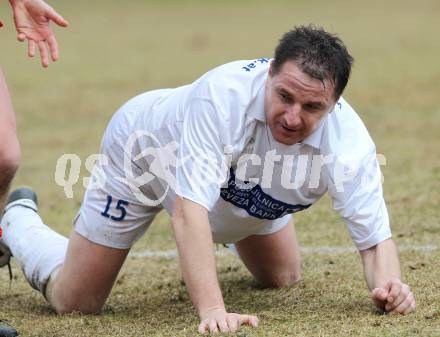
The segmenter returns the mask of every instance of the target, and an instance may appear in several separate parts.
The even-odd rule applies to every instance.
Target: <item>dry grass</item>
[[[66,199],[53,177],[57,158],[64,153],[78,153],[83,160],[90,154],[97,152],[101,135],[111,115],[120,104],[137,93],[154,88],[175,86],[189,82],[213,66],[235,59],[269,56],[279,35],[293,25],[313,22],[339,34],[346,42],[356,59],[353,76],[345,96],[361,114],[378,146],[378,151],[387,157],[384,187],[397,243],[401,245],[427,245],[440,243],[440,164],[438,160],[440,116],[438,104],[438,87],[440,72],[438,64],[439,46],[436,35],[440,28],[438,21],[440,6],[437,0],[370,2],[331,1],[173,1],[147,2],[139,0],[122,3],[108,0],[60,2],[53,5],[71,21],[71,28],[57,33],[62,49],[62,61],[43,72],[37,63],[25,59],[25,48],[16,42],[10,25],[1,32],[1,65],[8,77],[16,108],[23,151],[22,165],[15,183],[33,185],[41,197],[41,214],[49,225],[64,234],[71,232],[70,223],[81,201],[83,188],[76,185],[74,200]],[[401,256],[405,277],[413,288],[418,301],[418,312],[407,317],[376,314],[370,303],[357,254],[305,254],[303,280],[295,287],[279,290],[259,289],[241,263],[232,256],[218,257],[219,275],[227,304],[233,310],[257,313],[262,323],[258,330],[242,329],[237,336],[440,336],[440,254],[439,250],[431,252],[403,252]],[[0,274],[1,318],[9,320],[25,336],[194,336],[197,318],[182,284],[176,259],[129,258],[102,314],[96,316],[54,315],[38,293],[31,290],[15,265],[16,278],[9,290],[6,270]],[[342,223],[325,198],[309,210],[297,215],[299,239],[302,245],[309,247],[352,245]],[[174,248],[166,216],[161,216],[150,231],[133,249],[165,250]],[[9,13],[4,1],[0,6],[0,13]],[[89,174],[83,167],[82,176]]]

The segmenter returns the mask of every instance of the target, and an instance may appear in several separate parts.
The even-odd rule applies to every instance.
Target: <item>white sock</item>
[[[17,205],[9,208],[2,218],[1,227],[3,231],[2,242],[8,246],[17,262],[20,264],[26,278],[33,288],[38,290],[44,294],[46,285],[52,273],[62,265],[64,261],[68,244],[68,239],[44,225],[39,215],[32,209]]]

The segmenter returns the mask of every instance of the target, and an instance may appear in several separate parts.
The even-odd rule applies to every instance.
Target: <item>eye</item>
[[[317,111],[321,110],[322,107],[320,105],[316,104],[305,104],[304,107],[306,110],[313,111]]]
[[[287,103],[291,103],[293,100],[291,96],[286,92],[284,91],[280,91],[279,94],[282,100]]]

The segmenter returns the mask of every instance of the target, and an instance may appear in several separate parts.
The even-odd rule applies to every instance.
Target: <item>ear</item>
[[[273,59],[270,63],[268,74],[269,77],[272,77],[273,75],[273,70],[272,66],[273,68],[273,61],[274,63]]]

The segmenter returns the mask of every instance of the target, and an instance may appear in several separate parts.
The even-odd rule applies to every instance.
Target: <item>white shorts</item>
[[[142,114],[148,113],[148,106],[152,106],[154,102],[162,97],[166,90],[159,90],[140,95],[131,100],[115,113],[105,132],[101,145],[101,153],[109,161],[97,163],[93,171],[94,176],[98,175],[103,183],[98,186],[90,184],[85,193],[82,205],[74,221],[75,231],[89,240],[98,244],[119,249],[129,249],[147,230],[157,214],[163,209],[171,213],[175,195],[171,192],[164,202],[154,207],[146,205],[138,199],[126,183],[117,179],[126,176],[124,169],[124,149],[128,139],[133,132],[139,129],[139,120]],[[237,217],[228,211],[230,207],[236,207],[219,199],[216,206],[209,214],[212,234],[215,243],[234,243],[250,235],[261,235],[270,234],[278,231],[286,226],[291,218],[290,214],[273,221],[264,221],[251,217]],[[141,192],[151,200],[156,199],[154,191],[158,191],[158,186],[153,183],[142,187]],[[146,168],[139,167],[136,176],[142,175]],[[136,153],[140,153],[143,149],[135,149]]]
[[[117,179],[126,176],[123,168],[124,156],[124,149],[129,136],[136,127],[136,122],[139,114],[143,113],[145,105],[157,96],[152,92],[135,97],[117,111],[110,122],[103,136],[100,152],[107,161],[98,161],[94,167],[92,176],[98,174],[103,186],[89,185],[85,193],[81,207],[73,223],[76,232],[93,242],[106,246],[121,249],[128,249],[143,235],[159,212],[164,208],[160,205],[153,207],[147,206],[138,200],[127,184]],[[146,194],[153,193],[146,188],[141,191]]]

